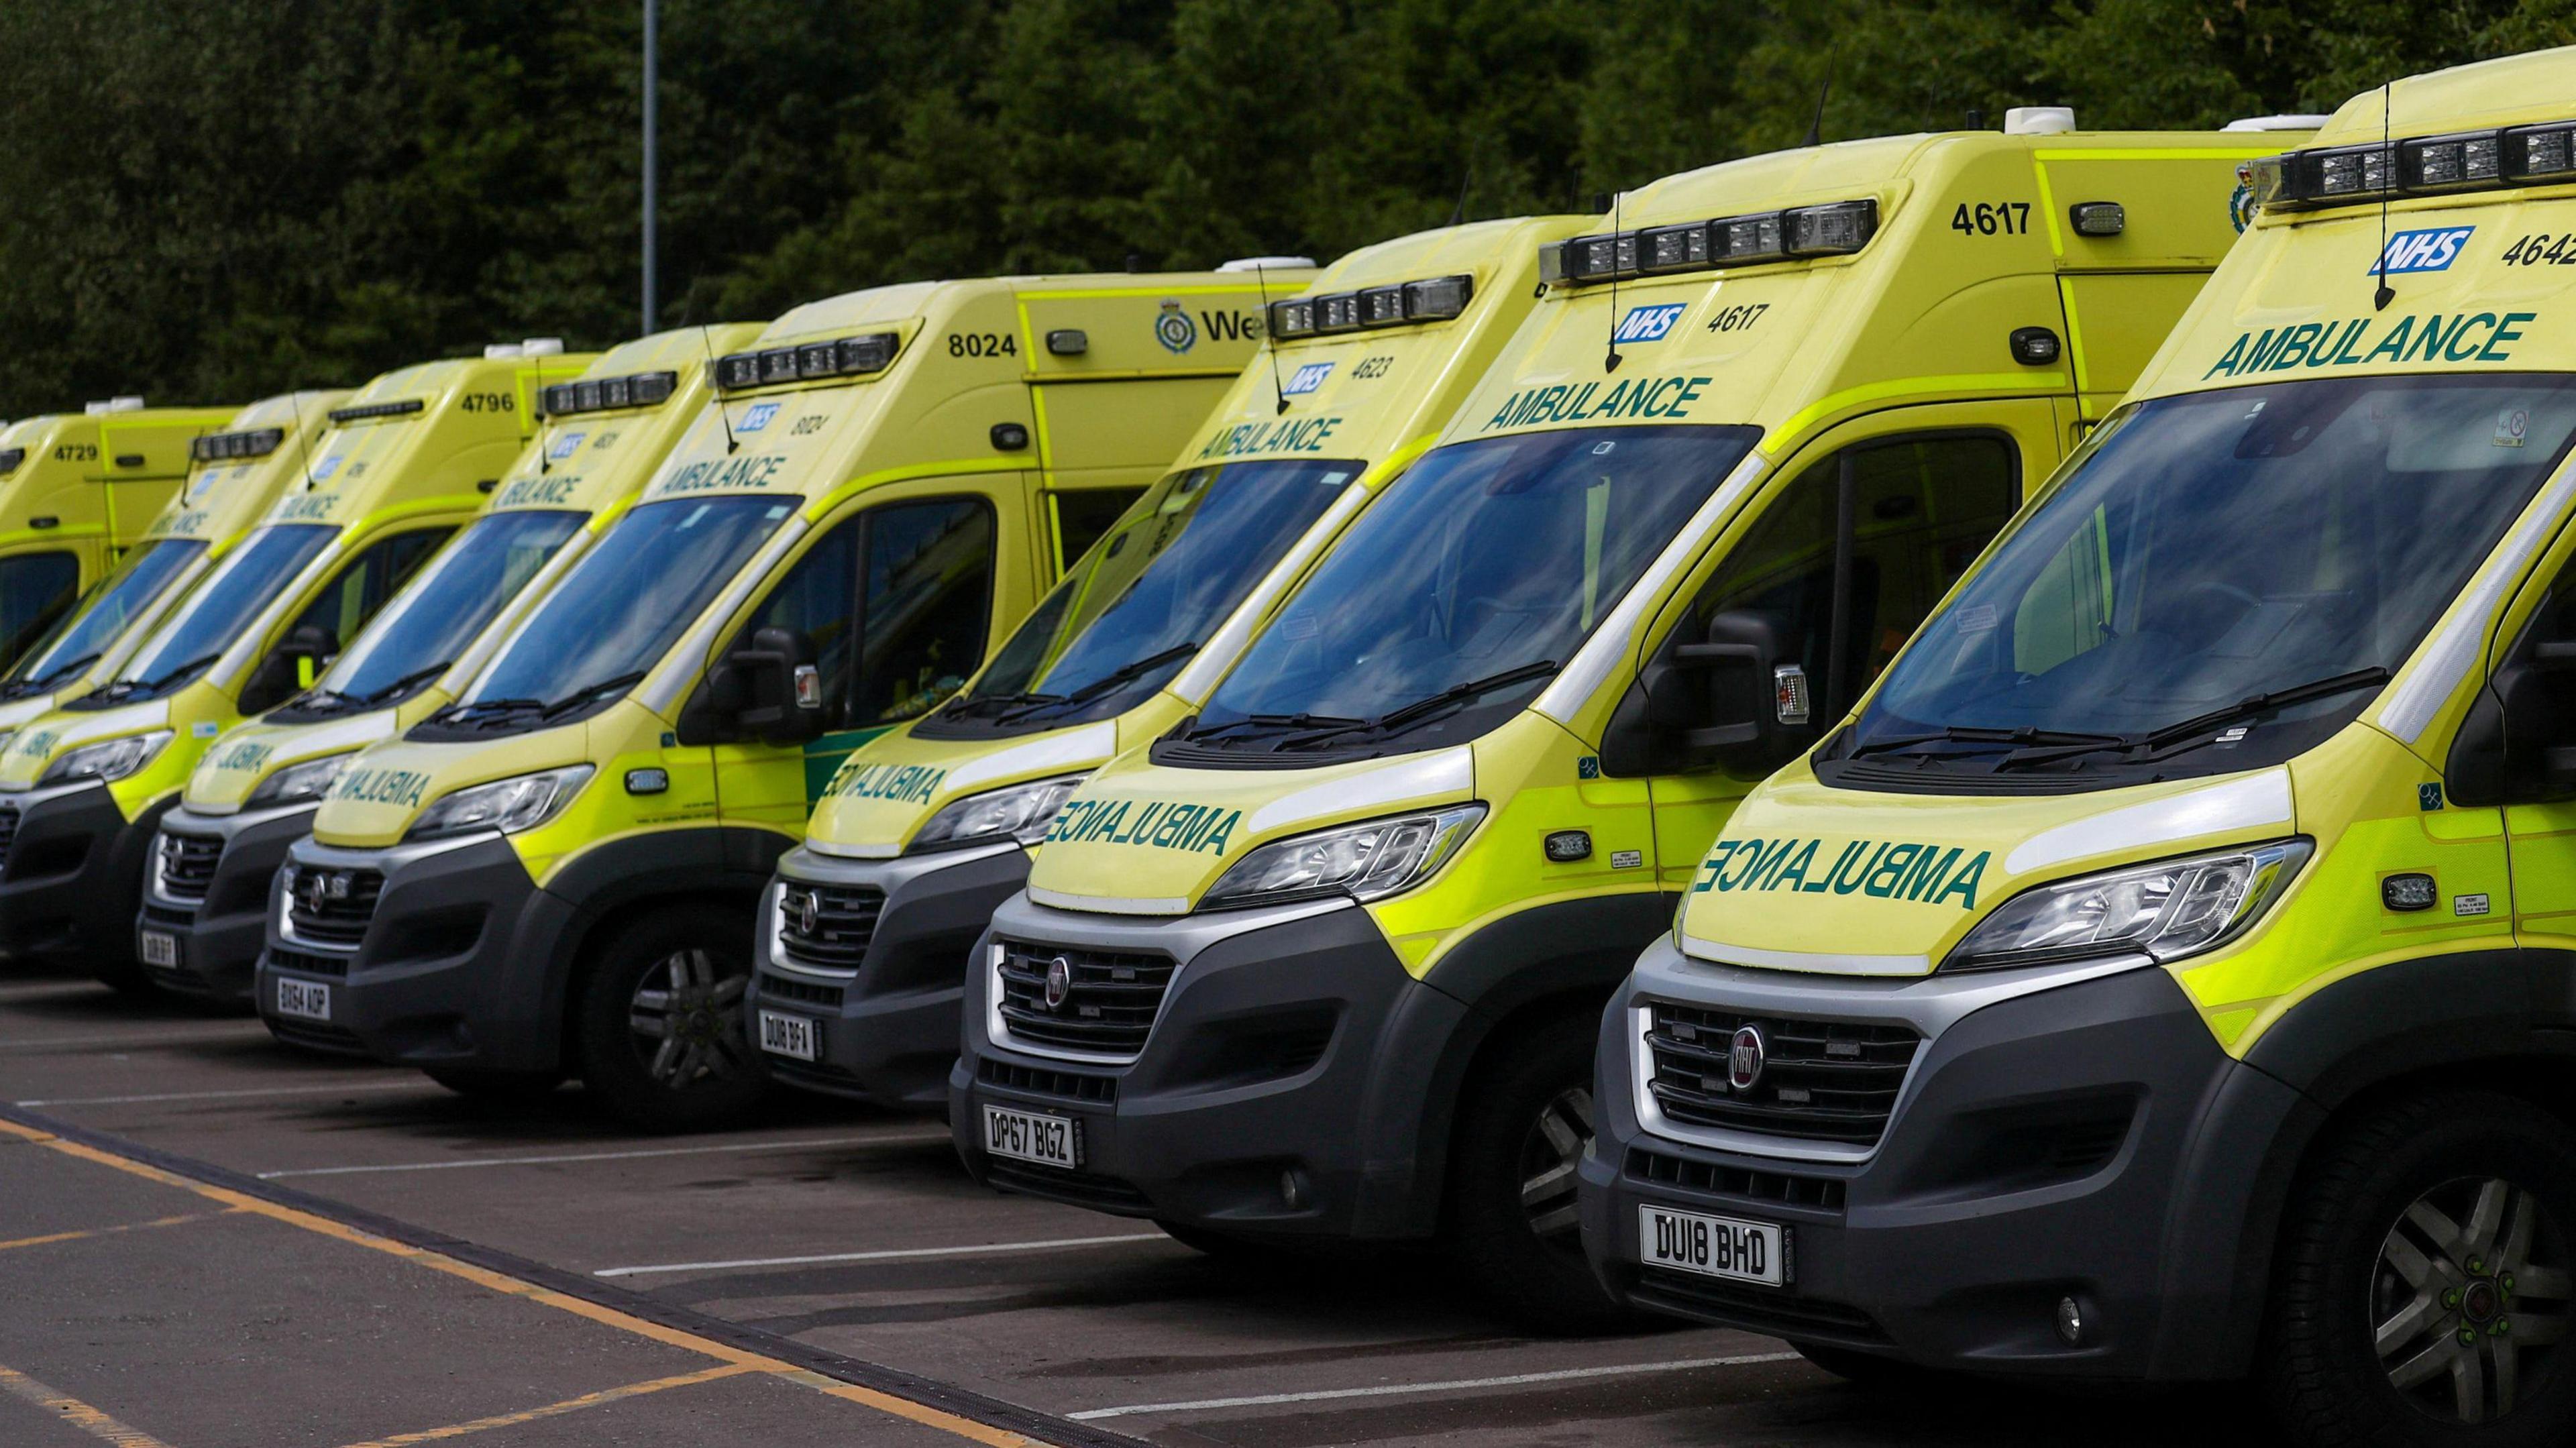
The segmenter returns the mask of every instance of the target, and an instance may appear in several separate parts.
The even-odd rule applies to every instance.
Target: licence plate
[[[175,936],[164,932],[147,930],[139,933],[139,956],[144,964],[174,969],[178,964],[178,944]]]
[[[816,1061],[818,1054],[818,1040],[814,1022],[810,1018],[762,1009],[759,1014],[760,1046],[763,1051],[809,1062]]]
[[[993,1154],[1044,1165],[1078,1169],[1081,1163],[1080,1124],[1072,1118],[1019,1111],[988,1105],[984,1107],[984,1138],[986,1149]]]
[[[1711,1277],[1777,1286],[1786,1284],[1787,1228],[1770,1224],[1677,1211],[1647,1205],[1639,1207],[1640,1255],[1646,1265],[1667,1267]]]
[[[327,984],[284,978],[276,980],[275,1007],[278,1015],[327,1022],[330,1018],[330,988]]]

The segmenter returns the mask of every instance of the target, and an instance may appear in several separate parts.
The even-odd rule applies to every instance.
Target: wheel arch
[[[669,911],[710,906],[755,910],[775,862],[794,842],[773,832],[731,826],[630,836],[605,842],[573,859],[543,887],[565,913],[546,949],[548,1030],[568,1063],[574,1059],[572,1034],[577,1027],[572,1004],[597,959],[600,943],[638,922]]]

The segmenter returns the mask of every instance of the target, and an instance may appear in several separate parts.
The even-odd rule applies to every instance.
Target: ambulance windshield
[[[89,666],[159,598],[175,578],[209,549],[204,540],[165,538],[150,543],[127,560],[110,580],[56,628],[47,643],[20,660],[0,687],[0,697],[24,697],[62,686]]]
[[[2070,476],[2032,510],[1904,653],[1861,718],[1817,756],[1820,776],[1857,787],[1959,790],[1986,776],[2010,776],[2016,789],[2082,788],[2256,768],[2303,752],[2356,716],[2408,657],[2558,463],[2576,429],[2576,378],[2495,374],[2315,379],[2156,399],[2127,411]]]

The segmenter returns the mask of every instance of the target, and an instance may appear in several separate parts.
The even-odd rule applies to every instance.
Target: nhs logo
[[[579,447],[586,436],[586,432],[571,432],[560,437],[548,448],[549,461],[562,461],[570,457]]]
[[[775,402],[763,402],[751,406],[734,426],[735,432],[756,432],[766,428],[779,410],[779,404]]]
[[[1685,309],[1685,303],[1672,303],[1634,307],[1619,321],[1614,333],[1614,343],[1628,344],[1658,341],[1667,336]]]
[[[2443,271],[2449,268],[2474,230],[2473,225],[2397,232],[2389,238],[2381,259],[2388,274]],[[2381,265],[2375,263],[2369,270],[2374,276],[2382,270]]]
[[[1317,390],[1327,378],[1335,364],[1331,362],[1306,363],[1298,367],[1281,389],[1282,395],[1295,396],[1308,394]]]

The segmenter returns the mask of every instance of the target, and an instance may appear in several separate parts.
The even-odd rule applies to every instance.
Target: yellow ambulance
[[[1066,575],[961,692],[935,712],[885,734],[851,755],[823,791],[801,847],[783,856],[757,937],[752,1027],[775,1079],[825,1092],[944,1112],[965,960],[994,910],[1024,883],[1032,846],[1074,784],[1113,755],[1164,733],[1240,652],[1263,613],[1341,528],[1423,450],[1530,309],[1539,244],[1573,234],[1581,217],[1485,221],[1398,238],[1355,251],[1269,305],[1271,346],[1252,361],[1165,474]]]
[[[135,917],[152,839],[197,761],[225,728],[298,692],[482,503],[532,430],[538,389],[577,374],[589,359],[544,340],[489,348],[490,356],[423,363],[379,376],[326,414],[330,427],[306,447],[296,436],[298,472],[258,526],[92,690],[19,727],[0,756],[0,949],[17,956],[73,956],[96,977],[125,990],[152,988],[133,951]]]
[[[0,677],[0,744],[17,728],[114,674],[126,652],[149,636],[153,624],[190,591],[267,510],[291,479],[301,479],[300,451],[329,408],[345,399],[345,392],[288,393],[253,404],[230,417],[219,430],[189,440],[190,467],[179,489],[147,528],[136,549]]]
[[[944,700],[1082,548],[1156,477],[1252,355],[1262,330],[1262,273],[1214,272],[930,282],[862,291],[797,308],[716,366],[718,393],[630,509],[507,634],[455,703],[364,752],[341,773],[279,878],[254,1000],[280,1037],[418,1066],[459,1091],[517,1092],[575,1074],[607,1109],[646,1128],[704,1125],[743,1110],[766,1083],[741,1027],[755,908],[778,857],[800,839],[811,803],[853,747]]]
[[[1446,1245],[1499,1308],[1536,1328],[1584,1328],[1615,1316],[1577,1243],[1573,1171],[1591,1131],[1592,1022],[1736,802],[1773,764],[1702,708],[1743,650],[1765,650],[1762,696],[1801,717],[1830,717],[1866,683],[2075,439],[2118,398],[2233,239],[2237,168],[2266,138],[2216,133],[2077,133],[2051,108],[1992,132],[1884,138],[1761,156],[1674,176],[1620,198],[1599,229],[1541,250],[1545,295],[1433,448],[1343,534],[1186,721],[1093,774],[1056,815],[1020,895],[998,909],[969,978],[951,1124],[972,1171],[995,1185],[1253,1243],[1386,1238]]]
[[[48,414],[23,419],[0,430],[0,667],[14,664],[142,539],[189,474],[192,440],[223,428],[230,409],[148,408],[140,398],[120,397],[88,404],[81,414]]]
[[[628,506],[705,404],[713,358],[758,336],[756,323],[680,329],[628,342],[599,355],[577,379],[552,383],[537,393],[539,427],[474,521],[374,618],[306,692],[223,733],[196,764],[177,805],[163,818],[144,881],[135,940],[137,957],[158,983],[180,992],[227,1001],[246,1001],[265,932],[269,887],[291,844],[308,832],[320,799],[358,750],[399,732],[454,700],[450,685],[479,668],[509,618],[546,589]]]
[[[2551,1445],[2576,1439],[2576,1116],[2576,672],[2576,49],[2407,78],[2355,98],[2308,144],[2252,168],[2260,215],[2122,406],[1955,591],[1852,713],[1810,750],[1754,690],[1766,653],[1725,659],[1736,685],[1710,722],[1804,754],[1751,793],[1703,855],[1668,937],[1648,947],[1600,1023],[1598,1150],[1582,1164],[1585,1234],[1608,1281],[1632,1303],[1787,1337],[1827,1367],[1862,1375],[1903,1363],[2069,1379],[2260,1379],[2290,1443]]]

